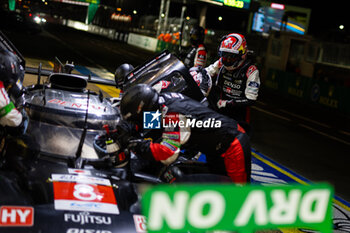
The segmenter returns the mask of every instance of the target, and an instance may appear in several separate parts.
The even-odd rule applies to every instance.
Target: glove
[[[115,136],[117,141],[120,143],[122,148],[126,148],[128,146],[129,142],[137,133],[136,126],[124,120],[122,120],[118,123],[117,128],[117,132],[113,135]]]
[[[234,102],[231,100],[225,100],[219,99],[218,103],[217,101],[217,106],[220,110],[220,108],[224,108],[228,105],[233,105]]]
[[[227,103],[227,100],[218,99],[220,100],[217,102],[217,106],[220,110],[220,108],[225,108]]]

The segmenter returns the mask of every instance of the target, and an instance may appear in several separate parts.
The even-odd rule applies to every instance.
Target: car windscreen
[[[31,139],[31,144],[35,147],[30,149],[38,151],[43,154],[56,156],[63,157],[75,157],[83,131],[83,128],[76,128],[65,126],[61,126],[55,125],[45,122],[31,120],[28,126],[26,135]],[[104,133],[102,130],[87,130],[86,138],[85,138],[81,156],[82,158],[91,159],[97,159],[99,158],[95,151],[93,147],[93,143],[96,135]]]

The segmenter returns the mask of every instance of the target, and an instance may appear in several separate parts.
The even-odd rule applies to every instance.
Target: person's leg
[[[221,155],[224,159],[225,166],[227,174],[228,174],[234,183],[250,183],[251,167],[251,155],[249,141],[249,137],[245,134],[239,134],[239,136],[233,141],[228,149],[225,153]]]

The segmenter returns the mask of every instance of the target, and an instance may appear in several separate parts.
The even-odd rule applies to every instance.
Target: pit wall
[[[277,93],[292,99],[305,103],[315,105],[322,108],[326,108],[330,110],[335,110],[344,114],[350,114],[350,87],[324,81],[313,78],[303,76],[293,73],[278,70],[270,68],[262,85],[266,88]]]

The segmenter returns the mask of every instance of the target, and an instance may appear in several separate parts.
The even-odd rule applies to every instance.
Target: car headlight
[[[41,22],[41,21],[40,17],[36,16],[35,16],[33,20],[34,20],[35,23],[40,24]]]

